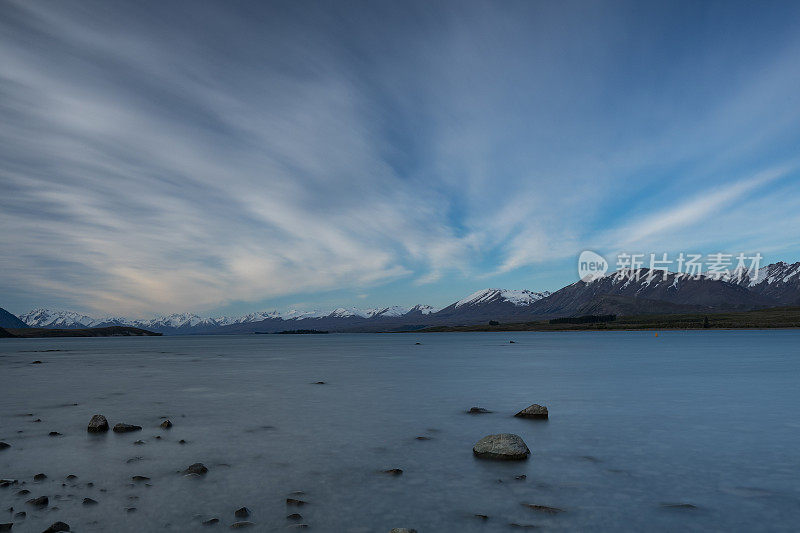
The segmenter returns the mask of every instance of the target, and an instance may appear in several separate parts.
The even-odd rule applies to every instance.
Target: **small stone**
[[[150,481],[149,480],[151,479],[149,477],[140,475],[133,475],[131,479],[136,482]]]
[[[318,381],[316,382],[315,383],[315,384],[322,385],[323,385],[327,383],[324,381]]]
[[[19,519],[24,519],[27,517],[27,513],[25,511],[22,511],[15,513],[14,518]]]
[[[219,519],[217,518],[212,518],[202,522],[203,525],[206,526],[215,525],[219,523]]]
[[[119,423],[114,426],[113,431],[117,433],[124,433],[138,431],[142,430],[141,426],[134,425],[122,423]]]
[[[392,475],[399,475],[403,474],[403,470],[398,468],[394,468],[386,470],[382,472]]]
[[[286,518],[290,520],[302,520],[303,517],[298,513],[291,513],[293,514],[289,514]]]
[[[51,431],[49,434],[50,437],[55,437],[62,436],[62,434],[56,431]]]
[[[84,498],[82,503],[86,506],[89,505],[95,505],[99,503],[95,500],[87,497],[88,498]]]
[[[86,430],[91,433],[100,433],[109,431],[109,426],[107,420],[102,414],[96,414],[92,416]]]
[[[304,501],[299,499],[291,498],[287,498],[286,500],[286,504],[288,505],[301,506],[305,505],[307,502]]]
[[[469,414],[482,414],[491,413],[491,411],[481,407],[471,407],[468,411]]]
[[[516,342],[512,340],[510,341],[508,342],[512,344],[513,344]]]
[[[43,421],[39,418],[36,419],[32,421],[35,423],[39,423]]]
[[[47,477],[44,473],[41,473],[34,475],[33,479],[36,481],[40,481],[46,479]]]
[[[479,519],[483,520],[487,520],[489,519],[488,515],[482,514],[475,514],[474,516]]]
[[[519,435],[509,434],[496,434],[486,436],[478,441],[473,448],[473,452],[477,457],[504,460],[523,460],[528,458],[530,451],[522,439]]]
[[[12,523],[0,523],[0,531],[11,531],[12,528],[14,524]]]
[[[537,404],[533,404],[528,407],[520,411],[513,416],[518,417],[540,419],[548,419],[548,411],[547,407]]]
[[[179,440],[179,444],[183,445],[188,443],[187,442],[187,441],[183,440],[185,439],[180,439],[182,440]]]
[[[30,494],[30,491],[26,489],[23,489],[17,492],[18,497],[19,496],[24,496]]]
[[[132,513],[137,511],[137,508],[133,507],[130,507],[125,509],[127,513]]]
[[[208,472],[208,468],[204,464],[200,463],[196,463],[191,465],[183,471],[183,474],[192,474],[203,475]]]
[[[165,420],[160,424],[160,426],[161,428],[166,430],[171,428],[173,424],[172,423],[169,419]]]
[[[42,361],[40,360],[36,360],[29,364],[42,364]]]
[[[516,476],[515,476],[514,480],[524,480],[528,477],[524,474]]]
[[[5,442],[0,442],[0,450],[2,450],[7,449],[11,447],[11,445]]]
[[[35,506],[43,507],[48,505],[49,504],[49,500],[47,496],[39,496],[41,497],[34,498],[27,501],[26,502],[27,504]]]
[[[246,528],[256,525],[252,522],[246,521],[239,521],[232,524],[231,523],[230,529],[233,529]]]
[[[71,474],[67,476],[66,477],[67,480],[72,480],[77,479],[77,476],[73,474]]]
[[[237,518],[246,518],[250,516],[250,511],[247,507],[243,507],[237,510],[234,513]]]
[[[425,436],[418,436],[414,438],[417,440],[424,441],[432,440],[430,439],[432,438]]]

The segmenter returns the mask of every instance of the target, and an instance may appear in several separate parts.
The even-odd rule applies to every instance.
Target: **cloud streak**
[[[723,32],[704,45],[712,65],[705,74],[697,57],[680,49],[681,35],[659,43],[652,35],[665,13],[578,12],[575,6],[510,4],[503,11],[488,4],[417,4],[406,10],[370,4],[348,9],[320,6],[302,14],[295,5],[6,2],[0,18],[0,202],[2,290],[16,307],[53,302],[87,311],[129,315],[188,310],[209,311],[238,301],[244,312],[277,298],[304,298],[342,288],[380,299],[382,287],[401,284],[411,303],[425,301],[434,283],[456,296],[474,280],[494,279],[539,289],[524,268],[572,257],[585,247],[659,244],[663,234],[706,221],[728,205],[772,205],[774,213],[789,212],[798,181],[794,170],[726,185],[727,175],[754,175],[787,162],[800,135],[791,95],[800,92],[800,69],[792,59],[798,48],[789,26],[752,54],[748,66],[758,77],[742,76]],[[728,242],[713,227],[704,232],[681,232],[685,245]],[[750,226],[746,242],[772,242],[775,236]],[[764,226],[779,223],[786,237],[791,230],[762,212]],[[787,238],[784,253],[798,250]]]

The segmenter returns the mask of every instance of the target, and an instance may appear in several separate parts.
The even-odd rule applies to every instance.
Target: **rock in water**
[[[417,530],[413,529],[403,528],[392,528],[389,533],[417,533]]]
[[[249,517],[250,513],[249,509],[247,507],[243,507],[235,511],[234,515],[238,518],[245,518]]]
[[[478,441],[473,448],[473,452],[477,457],[504,460],[523,460],[528,458],[530,451],[522,439],[522,438],[514,434],[496,434],[486,436]]]
[[[483,414],[490,413],[492,412],[484,408],[475,406],[476,407],[471,407],[468,411],[469,414]]]
[[[11,445],[5,442],[0,442],[0,450],[6,449],[11,447]]]
[[[11,531],[13,526],[13,522],[11,523],[0,523],[0,531]]]
[[[96,433],[106,432],[109,430],[109,426],[107,420],[102,414],[97,414],[92,416],[87,428],[87,432]]]
[[[83,505],[95,505],[99,503],[95,500],[87,497],[83,499]]]
[[[231,523],[230,529],[248,528],[254,525],[256,525],[252,522],[246,521],[240,521],[232,524]]]
[[[533,404],[528,407],[520,411],[513,416],[518,417],[541,419],[548,419],[548,411],[547,407],[537,404]]]
[[[191,465],[183,471],[183,474],[190,474],[203,475],[208,472],[208,468],[204,464],[200,463],[196,463]]]
[[[164,420],[160,425],[161,428],[163,429],[167,429],[171,428],[173,424],[171,422],[168,418],[167,420]]]
[[[114,426],[113,431],[117,433],[122,433],[138,431],[142,430],[141,426],[134,425],[122,423],[119,423]]]
[[[43,533],[69,532],[71,527],[67,524],[59,521],[54,523],[47,528]]]

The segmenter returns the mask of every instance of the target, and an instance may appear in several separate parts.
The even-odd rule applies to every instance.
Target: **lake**
[[[428,532],[514,531],[518,526],[533,525],[549,530],[635,531],[796,531],[800,520],[800,386],[800,331],[619,332],[271,335],[123,338],[0,339],[0,440],[12,446],[0,452],[0,478],[20,480],[17,485],[0,488],[0,522],[14,522],[13,532],[40,531],[59,519],[78,531],[196,531],[203,521],[217,516],[221,523],[206,530],[224,529],[237,520],[233,512],[246,505],[255,531],[281,531],[299,522],[319,531],[386,532],[397,526]],[[472,445],[491,433],[518,433],[533,453],[527,462],[499,462],[473,457]],[[145,428],[135,433],[89,435],[85,428],[94,413]],[[513,414],[533,403],[545,404],[551,413],[547,422],[516,418]],[[178,472],[199,461],[210,469],[204,477],[186,477]],[[34,509],[25,500],[47,494],[49,507]],[[527,503],[561,508],[554,514],[529,509]],[[465,414],[474,405],[493,411],[486,415]],[[287,506],[287,496],[308,502],[301,507]],[[175,424],[169,430],[158,427],[165,416]],[[404,470],[400,476],[383,473],[392,467]],[[303,515],[298,522],[286,518],[291,512]],[[131,482],[134,475],[150,477],[149,481]],[[99,504],[84,507],[87,496]]]

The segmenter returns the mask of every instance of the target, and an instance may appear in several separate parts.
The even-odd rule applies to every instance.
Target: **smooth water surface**
[[[18,485],[0,489],[0,522],[14,522],[13,532],[40,531],[58,519],[68,523],[74,531],[196,531],[207,518],[219,517],[218,531],[235,522],[234,510],[246,505],[256,531],[279,531],[294,523],[285,517],[296,511],[317,531],[387,532],[393,527],[416,528],[419,532],[515,530],[511,524],[535,525],[548,530],[639,531],[791,531],[800,523],[800,419],[800,331],[706,331],[698,332],[509,333],[197,336],[187,337],[0,340],[0,440],[12,445],[0,453],[0,478],[20,480]],[[503,432],[520,434],[533,452],[528,462],[496,462],[473,458],[472,445],[484,435]],[[137,433],[89,435],[85,427],[94,413],[145,427]],[[544,422],[513,418],[514,413],[532,403],[548,405],[551,419]],[[178,471],[198,461],[211,469],[203,478],[184,477]],[[24,503],[28,498],[49,495],[50,507],[37,510]],[[559,507],[565,512],[550,514],[527,509],[522,503]],[[286,497],[299,497],[309,504],[298,508],[286,506]],[[491,409],[491,414],[467,415],[472,405]],[[16,519],[8,507],[27,512],[27,519]],[[158,426],[166,416],[175,424],[169,431]],[[404,474],[394,477],[381,471],[400,467]],[[130,481],[135,474],[151,477],[148,483]],[[85,496],[100,502],[94,506],[81,505]],[[35,483],[32,477],[41,471],[49,478]]]

